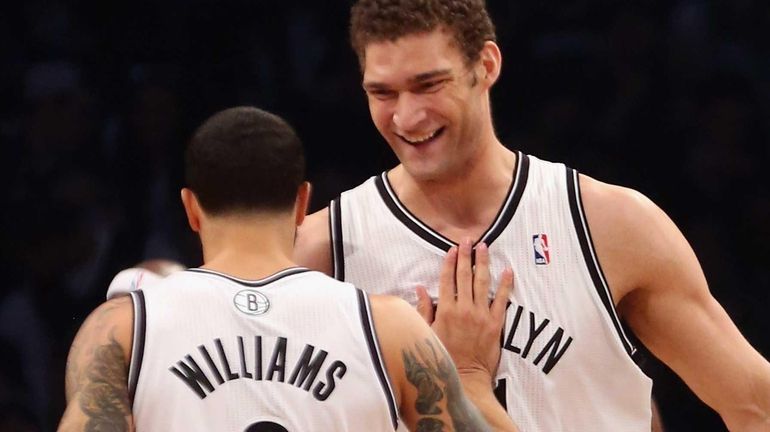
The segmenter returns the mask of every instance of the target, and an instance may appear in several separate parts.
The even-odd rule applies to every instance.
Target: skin
[[[470,245],[458,253],[449,254],[446,260],[443,293],[448,296],[436,322],[453,341],[474,348],[458,358],[460,373],[432,330],[412,307],[401,299],[383,296],[371,296],[372,314],[401,416],[409,428],[416,431],[490,431],[487,417],[496,430],[516,431],[516,427],[495,400],[491,384],[499,356],[494,344],[503,325],[506,302],[512,286],[512,277],[503,278],[492,309],[484,305],[485,311],[470,323],[456,327],[454,319],[444,320],[455,309],[463,313],[480,306],[473,304],[473,291],[488,293],[490,280],[487,260],[476,267],[476,277],[471,277]],[[132,342],[133,308],[129,297],[119,297],[103,304],[89,315],[76,336],[69,355],[66,372],[67,406],[59,427],[59,431],[133,431],[135,427],[128,395],[127,376]],[[181,194],[190,227],[201,236],[205,268],[245,279],[259,279],[296,265],[291,258],[296,227],[304,221],[309,195],[309,186],[306,182],[299,189],[295,205],[288,211],[209,215],[200,205],[194,193],[184,188]],[[454,299],[454,291],[463,294]]]
[[[106,303],[97,308],[85,321],[73,342],[67,362],[66,373],[66,398],[68,402],[59,430],[68,431],[100,431],[104,430],[129,431],[134,430],[127,388],[127,375],[131,339],[133,312],[130,298],[124,297]]]
[[[500,73],[500,51],[494,43],[486,42],[479,59],[468,66],[444,30],[438,29],[428,33],[408,35],[394,41],[370,43],[365,49],[364,82],[373,122],[402,163],[387,173],[398,197],[415,216],[450,240],[478,239],[491,224],[509,186],[516,156],[495,137],[489,105],[489,91]],[[651,352],[672,368],[705,403],[718,412],[730,430],[753,431],[770,430],[770,364],[748,343],[710,292],[696,256],[680,231],[663,211],[639,192],[604,183],[583,175],[579,178],[584,208],[598,258],[607,278],[617,311]],[[310,215],[300,229],[294,256],[297,262],[332,274],[328,226],[328,209]],[[402,139],[424,137],[438,128],[446,128],[436,140],[415,146]],[[420,79],[440,70],[449,80],[435,88]],[[418,289],[422,309],[428,309],[428,297]]]

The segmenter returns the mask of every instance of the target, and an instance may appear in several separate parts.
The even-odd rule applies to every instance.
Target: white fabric
[[[140,268],[128,268],[120,272],[114,277],[109,286],[106,296],[107,300],[126,295],[131,292],[138,290],[157,283],[164,279],[163,277],[151,271]]]
[[[498,217],[490,231],[500,228],[502,232],[495,238],[489,231],[483,238],[488,242],[493,237],[489,249],[494,287],[505,265],[511,266],[515,274],[515,285],[507,315],[499,378],[506,381],[508,412],[524,432],[579,431],[649,431],[651,426],[651,380],[641,372],[624,346],[625,336],[615,327],[614,306],[603,306],[601,296],[609,296],[604,283],[595,284],[589,271],[594,260],[592,246],[581,248],[578,235],[585,222],[576,223],[572,216],[582,216],[581,204],[569,206],[568,177],[576,174],[562,165],[519,154],[515,183],[505,205],[514,206],[517,192],[521,198],[510,221]],[[397,295],[416,305],[415,287],[422,284],[437,299],[438,277],[442,261],[451,242],[437,234],[418,234],[407,225],[424,226],[421,221],[406,212],[400,202],[383,198],[393,194],[381,176],[375,177],[340,196],[341,213],[332,215],[332,228],[338,216],[341,220],[344,280],[372,293]],[[340,236],[333,227],[332,238],[339,248]]]
[[[358,291],[349,284],[342,283],[317,272],[293,268],[259,281],[246,281],[199,269],[193,269],[174,274],[142,291],[146,308],[146,325],[142,362],[132,361],[131,373],[139,372],[133,408],[138,431],[259,431],[255,423],[269,421],[279,424],[290,431],[393,431],[393,424],[386,391],[377,374],[362,322]],[[291,381],[304,351],[312,348],[312,361],[327,353],[315,376],[298,374],[295,383]],[[171,370],[183,372],[185,364],[191,370],[198,366],[205,379],[182,379]],[[281,360],[280,338],[285,338],[285,359]],[[274,364],[285,363],[281,379],[280,367],[270,368]],[[257,346],[261,346],[261,362],[257,361]],[[136,292],[133,296],[136,305],[140,296]],[[206,380],[214,387],[207,390]],[[257,364],[261,365],[261,380],[259,374]],[[223,381],[218,383],[217,370]],[[261,336],[261,345],[255,341]]]

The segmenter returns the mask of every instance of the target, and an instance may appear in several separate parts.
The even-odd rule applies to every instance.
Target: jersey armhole
[[[329,227],[331,243],[331,252],[333,268],[333,277],[340,281],[345,281],[343,240],[341,216],[341,195],[331,201],[329,207]]]
[[[146,328],[146,316],[145,297],[142,290],[138,290],[130,293],[133,305],[133,323],[132,346],[128,374],[128,382],[129,400],[133,406],[134,397],[135,397],[138,380],[141,369],[143,359],[145,342]]]
[[[586,266],[598,295],[621,343],[628,355],[636,362],[636,349],[626,334],[615,309],[613,298],[596,253],[583,207],[579,179],[578,171],[570,168],[566,168],[567,189],[571,214],[575,229]]]
[[[368,295],[364,293],[361,289],[356,288],[358,302],[362,327],[365,338],[375,371],[379,379],[386,398],[394,429],[398,428],[398,414],[394,394],[384,365],[385,365],[379,345],[375,329],[371,315],[371,308]]]

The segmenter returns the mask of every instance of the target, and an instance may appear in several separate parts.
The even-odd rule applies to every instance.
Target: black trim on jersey
[[[447,252],[453,246],[457,244],[431,229],[423,224],[422,226],[416,222],[417,218],[412,215],[403,205],[403,210],[399,207],[400,201],[395,195],[395,193],[391,194],[388,190],[390,185],[387,179],[387,172],[383,172],[380,176],[375,178],[375,185],[384,203],[395,217],[408,228],[424,240],[436,247]]]
[[[513,181],[506,196],[506,201],[499,211],[494,220],[495,221],[481,237],[481,241],[485,242],[489,246],[501,234],[510,222],[515,213],[524,192],[528,180],[529,168],[529,157],[521,152],[517,152],[517,166],[514,172]]]
[[[615,309],[613,298],[600,264],[594,250],[595,250],[587,221],[582,208],[582,201],[577,170],[567,168],[566,178],[568,195],[572,218],[586,265],[598,295],[601,300],[621,342],[627,353],[633,358],[636,350],[626,335]]]
[[[297,274],[312,271],[303,267],[290,267],[277,272],[265,278],[257,280],[250,280],[240,279],[226,274],[203,268],[191,268],[184,271],[211,275],[217,276],[248,287],[261,287],[277,281],[283,278]]]
[[[134,313],[132,343],[132,349],[129,367],[128,386],[129,396],[129,400],[133,406],[133,403],[143,359],[145,342],[146,328],[146,307],[144,294],[142,290],[138,290],[130,293],[133,305]]]
[[[345,281],[344,260],[343,237],[341,215],[341,196],[339,196],[330,202],[329,209],[329,227],[330,231],[331,247],[333,270],[333,277],[340,281]]]
[[[458,246],[456,242],[438,233],[410,212],[408,208],[401,202],[393,190],[387,177],[387,172],[383,172],[380,176],[375,178],[375,184],[382,200],[396,218],[408,228],[428,243],[446,252],[453,246]],[[484,242],[489,246],[503,231],[511,220],[515,213],[524,191],[527,183],[529,167],[529,157],[521,152],[517,152],[517,162],[513,175],[513,180],[506,195],[505,200],[492,223],[478,241]]]
[[[398,428],[398,415],[394,396],[390,385],[388,381],[381,353],[376,339],[376,332],[372,323],[367,295],[361,289],[356,289],[361,321],[365,337],[374,367],[383,389],[389,408],[394,429]]]

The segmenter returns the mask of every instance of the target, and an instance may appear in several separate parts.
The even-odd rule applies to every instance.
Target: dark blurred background
[[[348,0],[303,2],[290,0],[121,2],[25,0],[0,5],[0,181],[5,210],[0,213],[0,268],[3,278],[0,296],[0,431],[53,430],[63,410],[63,373],[68,346],[87,313],[103,300],[109,280],[117,271],[148,258],[170,258],[194,267],[200,264],[197,240],[188,229],[178,197],[183,146],[196,125],[219,108],[250,103],[277,112],[294,124],[307,145],[310,178],[315,184],[314,209],[322,208],[331,197],[394,164],[394,158],[370,122],[355,58],[347,42]],[[498,135],[509,147],[570,165],[598,179],[639,189],[659,204],[683,230],[699,256],[714,293],[753,345],[766,356],[770,353],[769,318],[770,186],[765,171],[770,161],[770,3],[764,0],[489,1],[504,56],[502,77],[492,94]],[[651,358],[644,367],[655,380],[655,392],[669,431],[723,430],[720,419],[694,397],[671,372]]]

